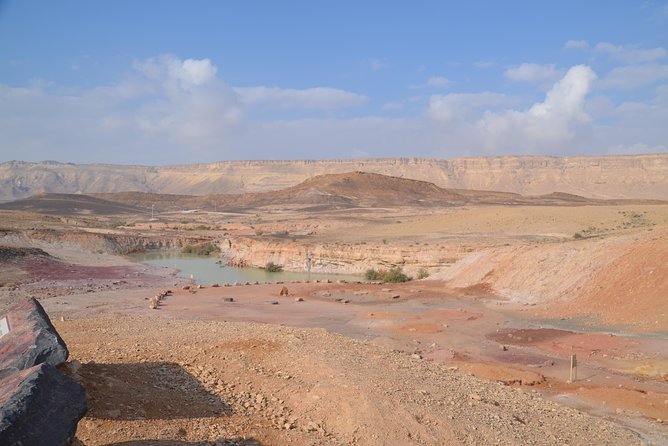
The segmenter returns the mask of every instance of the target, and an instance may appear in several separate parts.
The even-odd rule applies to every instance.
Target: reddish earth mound
[[[31,257],[21,262],[21,267],[30,274],[33,279],[62,280],[93,279],[114,279],[126,276],[136,271],[136,267],[132,266],[93,266],[77,265],[59,261],[53,258],[41,257]]]

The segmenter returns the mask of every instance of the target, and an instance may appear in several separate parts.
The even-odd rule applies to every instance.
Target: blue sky
[[[407,156],[443,157],[513,155],[590,155],[665,152],[668,145],[668,1],[592,1],[384,2],[312,1],[295,2],[213,1],[65,1],[0,0],[0,160],[53,160],[82,163],[166,164],[238,159],[302,159]]]

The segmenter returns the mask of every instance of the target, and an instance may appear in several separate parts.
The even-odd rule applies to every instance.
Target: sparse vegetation
[[[267,264],[265,266],[265,270],[267,270],[269,272],[279,272],[283,271],[283,266],[276,264],[273,262],[267,262]]]
[[[428,276],[429,278],[429,273],[426,268],[422,267],[418,269],[416,277],[418,280],[427,278]]]
[[[584,237],[581,232],[576,232],[573,237],[575,239],[582,239]]]
[[[185,254],[203,255],[204,256],[209,255],[219,249],[216,246],[210,243],[209,244],[199,245],[187,245],[182,248],[181,252]]]
[[[393,267],[388,270],[382,269],[377,270],[372,268],[367,270],[365,274],[366,280],[377,281],[381,281],[385,283],[393,283],[406,282],[412,280],[412,278],[403,273],[402,269],[398,267]]]

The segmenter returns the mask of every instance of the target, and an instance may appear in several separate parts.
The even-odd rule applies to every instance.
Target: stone
[[[302,302],[305,300],[301,297],[298,297],[293,300],[296,302]]]
[[[85,391],[83,387],[62,374],[50,363],[43,363],[24,370],[3,370],[0,379],[0,444],[47,445],[68,445],[74,437],[78,422],[85,414],[87,410]]]
[[[224,302],[233,302],[236,300],[232,297],[226,297],[222,300],[224,300]]]
[[[0,338],[0,369],[15,368],[21,370],[29,368],[41,363],[46,362],[54,366],[60,365],[67,360],[69,353],[65,343],[55,330],[48,316],[39,302],[32,297],[22,301],[10,308],[6,314],[0,318],[0,322],[4,320],[9,331]]]
[[[279,295],[282,296],[289,296],[289,292],[287,287],[283,286],[281,290],[280,291]]]

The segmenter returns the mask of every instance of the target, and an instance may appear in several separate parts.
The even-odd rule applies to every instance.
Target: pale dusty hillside
[[[432,278],[445,279],[453,287],[468,287],[480,284],[488,285],[491,289],[514,302],[539,305],[541,313],[548,317],[590,315],[604,324],[619,325],[631,324],[629,328],[636,330],[661,331],[668,325],[668,231],[662,228],[614,237],[527,246],[515,246],[499,247],[474,252]]]
[[[52,162],[32,163],[16,161],[0,164],[0,200],[11,200],[45,192],[64,193],[94,193],[132,191],[201,195],[206,194],[255,192],[281,189],[295,185],[315,175],[361,171],[383,174],[431,182],[445,188],[489,190],[519,193],[524,195],[545,194],[558,191],[596,198],[642,198],[665,199],[668,195],[668,153],[644,155],[596,157],[532,157],[528,156],[445,159],[398,158],[376,159],[273,161],[229,161],[207,164],[167,166],[130,166],[95,164],[81,165]]]

